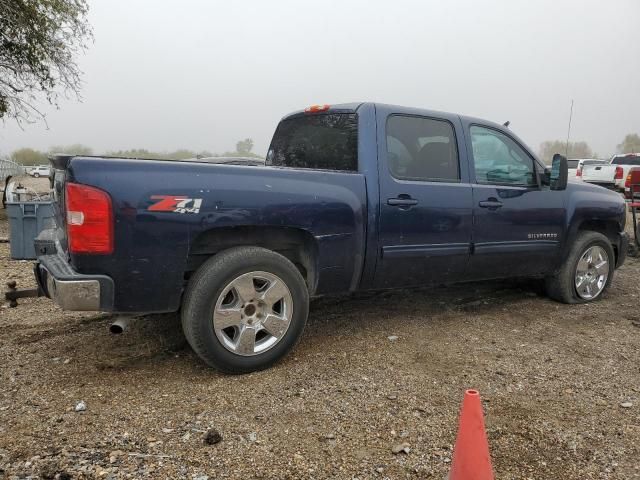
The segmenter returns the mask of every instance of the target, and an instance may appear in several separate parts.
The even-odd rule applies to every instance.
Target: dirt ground
[[[102,314],[64,313],[46,298],[23,300],[17,309],[0,309],[0,478],[84,478],[287,479],[444,478],[449,469],[463,390],[473,387],[481,392],[494,468],[497,479],[627,479],[640,477],[640,260],[631,257],[615,277],[612,287],[599,303],[572,307],[548,300],[536,282],[514,281],[473,284],[419,291],[402,291],[314,301],[307,330],[297,349],[272,370],[243,376],[225,376],[207,368],[187,347],[175,314],[139,317],[125,335],[111,336],[107,329],[113,317]],[[0,243],[0,280],[16,279],[22,287],[34,286],[30,262],[10,261],[8,244]],[[211,446],[203,440],[210,429],[215,429],[223,438]],[[393,455],[392,447],[407,442],[410,452]],[[7,224],[0,209],[0,237],[7,237]],[[86,411],[74,411],[79,401],[86,402]]]

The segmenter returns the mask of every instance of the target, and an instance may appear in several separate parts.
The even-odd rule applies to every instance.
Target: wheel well
[[[191,245],[185,273],[185,281],[210,257],[229,248],[241,246],[258,246],[274,251],[288,258],[299,270],[306,282],[310,293],[315,292],[316,282],[316,241],[310,233],[303,230],[286,227],[263,227],[244,226],[240,227],[230,227],[216,228],[203,232],[196,237]]]
[[[609,240],[614,251],[616,262],[617,263],[619,253],[617,250],[618,226],[616,222],[597,220],[588,220],[579,225],[578,231],[592,231],[600,233],[606,236]]]

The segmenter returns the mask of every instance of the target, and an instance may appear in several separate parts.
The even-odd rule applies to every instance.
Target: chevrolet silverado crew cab
[[[206,363],[224,371],[240,373],[266,368],[285,355],[298,341],[307,321],[310,297],[358,291],[435,285],[512,277],[544,277],[549,297],[565,303],[586,303],[600,298],[626,257],[625,204],[620,195],[586,183],[567,183],[567,160],[557,155],[549,169],[509,129],[488,121],[453,114],[372,103],[315,106],[286,116],[278,125],[268,151],[265,166],[230,165],[139,159],[56,156],[51,161],[57,227],[43,231],[35,241],[38,260],[35,270],[41,290],[65,309],[132,313],[179,311],[185,335],[192,348]]]

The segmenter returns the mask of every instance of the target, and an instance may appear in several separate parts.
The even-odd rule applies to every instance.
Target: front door
[[[378,110],[378,131],[386,132],[379,149],[380,206],[379,219],[379,255],[375,277],[375,286],[379,288],[436,284],[459,280],[463,277],[469,257],[471,237],[472,189],[469,183],[464,144],[456,140],[463,138],[459,117],[432,118],[412,115],[386,114]]]
[[[560,243],[565,215],[564,198],[563,192],[551,190],[538,184],[540,167],[536,167],[536,161],[516,140],[506,133],[491,127],[471,124],[468,128],[468,147],[472,154],[472,173],[475,177],[473,188],[473,252],[470,262],[469,279],[482,279],[540,274],[549,272],[556,263],[560,250]]]

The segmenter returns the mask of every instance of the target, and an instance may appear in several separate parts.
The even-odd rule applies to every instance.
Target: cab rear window
[[[284,120],[278,125],[266,158],[266,165],[300,168],[347,171],[357,171],[358,167],[357,158],[358,131],[357,122],[357,114],[352,113],[307,115]]]

